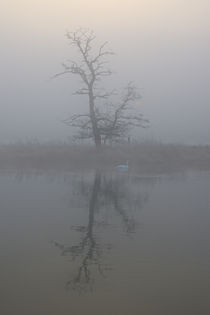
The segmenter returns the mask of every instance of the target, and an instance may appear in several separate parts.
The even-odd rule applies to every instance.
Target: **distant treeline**
[[[99,168],[113,170],[117,164],[125,164],[128,159],[129,163],[129,170],[136,171],[143,173],[162,173],[186,170],[210,170],[210,146],[194,146],[171,144],[149,143],[144,143],[136,145],[119,145],[102,147],[98,152],[93,146],[77,145],[70,145],[65,143],[57,144],[47,144],[31,143],[23,144],[19,143],[10,145],[0,145],[0,170],[24,169],[47,170],[57,170],[70,171],[80,169],[94,169]]]

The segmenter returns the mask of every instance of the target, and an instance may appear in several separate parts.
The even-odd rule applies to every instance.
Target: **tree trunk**
[[[94,140],[96,148],[99,149],[101,146],[101,136],[98,128],[97,121],[95,113],[94,102],[93,92],[91,88],[89,88],[89,107],[90,115],[92,126]]]

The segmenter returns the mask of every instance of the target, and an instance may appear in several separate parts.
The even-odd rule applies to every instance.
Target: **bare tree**
[[[113,52],[107,49],[107,41],[100,45],[98,49],[94,49],[93,44],[95,40],[94,32],[82,29],[76,31],[71,33],[67,32],[67,38],[72,46],[76,48],[79,54],[80,60],[79,62],[73,61],[69,61],[63,64],[64,71],[55,75],[55,77],[66,74],[74,74],[79,76],[82,82],[82,86],[73,94],[79,95],[88,96],[88,109],[87,113],[73,115],[64,120],[67,125],[79,128],[79,132],[77,137],[85,139],[92,138],[94,141],[97,148],[101,147],[102,142],[106,143],[107,140],[111,141],[125,136],[132,127],[144,127],[149,122],[140,114],[132,114],[132,105],[141,98],[135,86],[131,83],[127,85],[118,101],[113,103],[110,99],[113,95],[118,95],[115,90],[108,92],[104,89],[99,87],[99,83],[103,77],[111,75],[112,71],[107,66],[107,57],[114,54]]]

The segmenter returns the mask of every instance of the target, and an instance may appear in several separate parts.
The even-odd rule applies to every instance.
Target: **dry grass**
[[[160,173],[190,169],[197,170],[210,170],[210,146],[196,146],[153,144],[145,144],[125,146],[106,147],[102,148],[100,152],[96,152],[95,148],[91,146],[85,146],[62,144],[30,144],[0,145],[0,169],[27,169],[50,170],[66,170],[87,169],[102,168],[109,169],[114,167],[119,164],[125,164],[129,159],[130,168],[141,173]]]

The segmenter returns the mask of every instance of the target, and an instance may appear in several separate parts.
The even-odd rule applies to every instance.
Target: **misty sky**
[[[0,142],[29,141],[65,140],[72,135],[72,130],[60,122],[69,115],[86,108],[85,98],[71,96],[78,86],[78,78],[73,76],[60,77],[54,80],[49,79],[55,74],[62,71],[61,63],[68,59],[74,59],[76,54],[68,44],[65,34],[67,30],[75,30],[79,27],[91,28],[95,31],[99,43],[108,40],[109,46],[117,54],[110,59],[114,73],[107,85],[115,87],[122,87],[132,80],[141,90],[142,97],[141,104],[142,112],[151,122],[151,128],[147,130],[138,130],[135,138],[159,140],[166,142],[173,142],[210,144],[210,25],[210,0],[204,0],[108,0],[104,1],[92,0],[0,0],[0,18],[1,52],[0,64],[1,78],[0,91],[1,95],[0,116]]]

